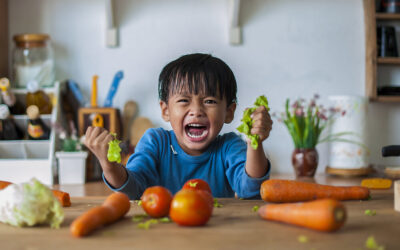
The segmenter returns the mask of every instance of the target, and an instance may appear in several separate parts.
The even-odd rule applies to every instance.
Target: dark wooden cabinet
[[[400,102],[400,96],[388,96],[378,95],[378,67],[388,65],[396,66],[396,65],[400,66],[400,57],[378,57],[377,38],[377,22],[382,21],[400,21],[400,14],[376,13],[375,4],[375,0],[363,0],[364,12],[365,34],[365,40],[366,42],[365,47],[366,51],[365,66],[365,79],[366,83],[365,88],[366,94],[371,101],[384,102]]]
[[[0,0],[0,77],[9,77],[8,74],[8,38],[9,40],[8,31],[8,0]]]

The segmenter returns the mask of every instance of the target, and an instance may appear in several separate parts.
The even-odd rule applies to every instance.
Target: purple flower
[[[328,120],[328,119],[325,115],[324,113],[319,113],[318,117],[323,120]]]
[[[304,116],[304,113],[303,108],[299,108],[295,110],[295,115],[298,116]]]

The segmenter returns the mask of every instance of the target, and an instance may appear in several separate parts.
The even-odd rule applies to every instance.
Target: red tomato
[[[184,226],[200,226],[206,224],[210,218],[212,214],[213,208],[213,199],[210,193],[206,191],[202,190],[183,189],[176,193],[172,201],[169,215],[172,220],[179,225]]]
[[[208,191],[211,195],[212,193],[212,191],[208,183],[205,181],[201,179],[190,179],[192,180],[188,180],[183,186],[182,189],[188,189],[203,190]]]
[[[142,207],[149,216],[156,218],[164,217],[168,215],[169,212],[172,199],[172,195],[170,191],[167,189],[161,186],[154,186],[146,189],[143,194],[141,198],[142,203]]]

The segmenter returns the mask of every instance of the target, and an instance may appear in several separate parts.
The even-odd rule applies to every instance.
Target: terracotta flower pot
[[[314,177],[318,164],[318,153],[316,149],[315,148],[311,149],[301,149],[297,148],[293,151],[292,156],[292,164],[294,168],[296,175],[296,177]]]

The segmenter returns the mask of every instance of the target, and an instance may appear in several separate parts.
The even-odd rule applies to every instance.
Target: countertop
[[[386,249],[400,249],[400,213],[393,210],[393,187],[388,190],[371,190],[372,199],[367,201],[344,201],[348,214],[348,218],[345,224],[339,231],[332,233],[319,232],[295,226],[260,219],[257,213],[252,211],[253,206],[267,204],[261,200],[242,200],[231,198],[217,199],[224,206],[214,209],[213,215],[207,225],[203,227],[181,227],[172,222],[168,223],[160,223],[153,225],[147,230],[138,228],[138,222],[131,221],[134,215],[143,214],[143,210],[133,200],[130,212],[121,221],[98,230],[86,238],[75,238],[70,235],[69,228],[70,223],[83,212],[96,205],[101,204],[110,192],[102,182],[83,184],[81,188],[60,186],[61,190],[71,192],[72,207],[65,208],[65,219],[60,229],[52,229],[43,226],[30,228],[17,228],[0,223],[0,240],[3,249],[24,249],[28,250],[41,249],[142,249],[366,249],[365,242],[369,236],[374,236],[375,240]],[[315,182],[336,185],[359,185],[361,178],[336,178],[322,175],[315,178]],[[367,209],[376,210],[376,216],[368,216],[363,213]],[[303,244],[298,240],[299,236],[305,237],[309,240]],[[290,179],[290,176],[280,176],[272,176],[272,178]],[[82,193],[84,197],[75,197]]]

